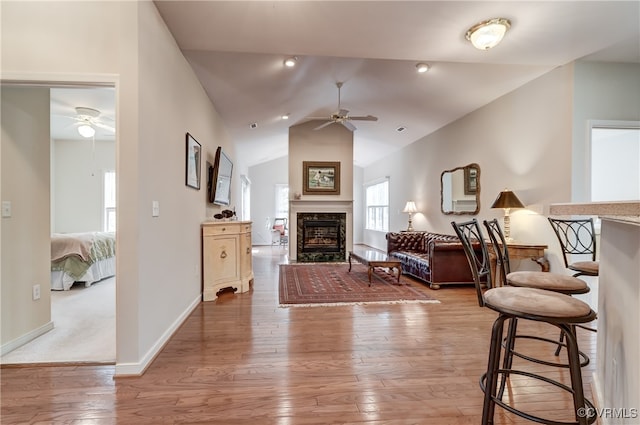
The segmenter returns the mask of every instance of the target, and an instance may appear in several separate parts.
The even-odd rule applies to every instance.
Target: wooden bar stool
[[[497,312],[498,316],[492,328],[487,370],[480,380],[480,385],[484,393],[482,425],[492,424],[496,404],[516,415],[536,422],[550,425],[569,424],[588,425],[596,420],[594,405],[584,397],[578,346],[575,334],[575,325],[591,322],[597,316],[589,305],[577,299],[558,292],[534,288],[524,287],[505,286],[489,289],[483,292],[482,284],[492,280],[488,250],[478,223],[476,219],[461,223],[451,223],[462,244],[472,272],[480,306],[485,306]],[[568,354],[568,365],[571,382],[570,386],[541,375],[524,370],[500,367],[503,344],[504,322],[508,320],[514,322],[514,333],[518,318],[550,324],[559,328],[565,337]],[[516,408],[502,399],[502,393],[498,387],[498,378],[505,380],[514,375],[520,375],[546,382],[570,393],[573,399],[574,422],[561,422],[536,416]],[[512,344],[507,334],[507,347]]]

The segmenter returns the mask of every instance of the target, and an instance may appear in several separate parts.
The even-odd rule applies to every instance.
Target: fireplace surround
[[[298,213],[296,219],[297,223],[296,227],[297,233],[296,241],[297,255],[297,261],[302,262],[332,262],[345,261],[346,257],[346,213],[337,213],[309,212],[307,213]]]

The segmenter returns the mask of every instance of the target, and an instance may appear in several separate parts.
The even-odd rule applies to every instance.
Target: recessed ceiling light
[[[402,132],[406,130],[406,127],[402,126],[401,126],[397,128],[396,129],[397,132]]]
[[[494,18],[475,25],[468,30],[465,35],[466,39],[470,41],[475,48],[482,50],[487,50],[495,46],[500,43],[511,24],[509,20],[504,18]]]
[[[257,128],[258,124],[256,123],[251,123],[250,126],[251,129],[253,129]]]
[[[416,64],[417,73],[426,73],[430,68],[430,66],[428,64],[424,63],[420,63]]]
[[[285,58],[284,65],[288,67],[293,67],[296,65],[297,61],[297,57],[293,56],[295,57],[291,57],[286,59]]]
[[[282,120],[287,120],[289,119],[289,115],[287,114],[283,114],[281,117]]]

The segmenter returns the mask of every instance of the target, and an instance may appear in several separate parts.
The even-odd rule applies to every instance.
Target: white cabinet
[[[202,224],[203,280],[203,301],[215,300],[220,289],[231,287],[236,291],[242,293],[247,292],[254,277],[252,267],[251,236],[251,222],[236,221],[228,222],[208,222]]]

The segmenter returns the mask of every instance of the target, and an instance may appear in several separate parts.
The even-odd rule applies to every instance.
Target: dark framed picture
[[[478,169],[474,167],[464,167],[464,194],[469,195],[476,194],[478,185]]]
[[[340,162],[319,162],[303,161],[303,194],[315,195],[321,194],[340,195]]]
[[[188,133],[186,133],[186,174],[185,181],[186,185],[198,190],[200,189],[201,173],[201,168],[200,164],[201,160],[201,145]]]

